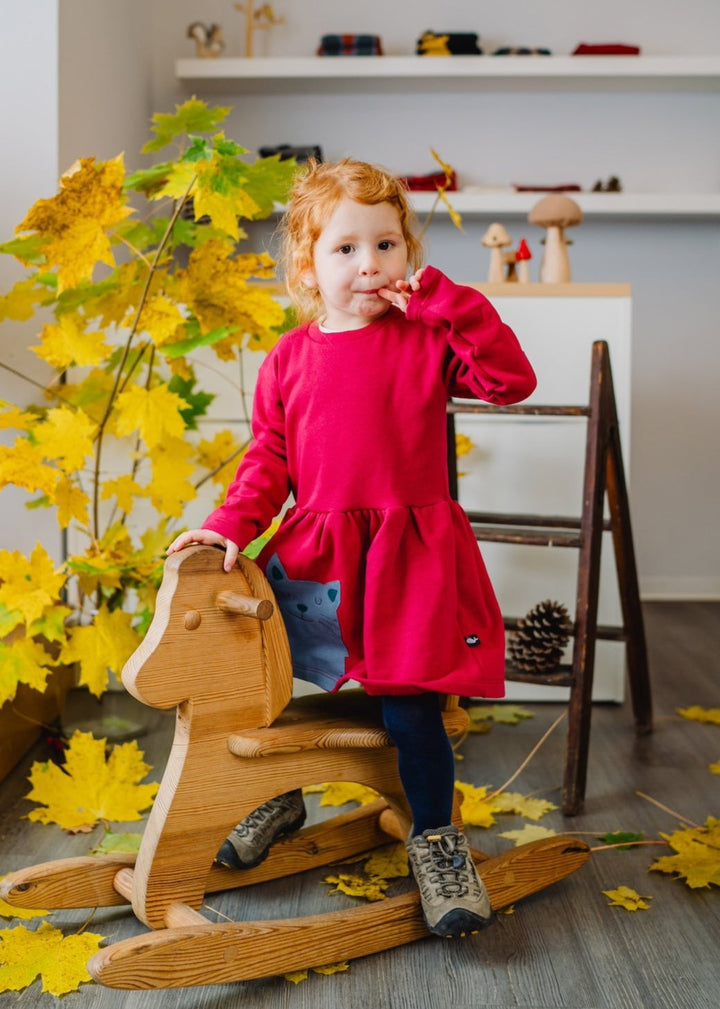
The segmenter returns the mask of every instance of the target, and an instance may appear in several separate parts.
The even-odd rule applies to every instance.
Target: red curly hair
[[[288,293],[301,321],[316,318],[322,311],[323,307],[319,292],[306,287],[300,278],[303,272],[312,267],[314,245],[328,220],[339,203],[346,197],[367,206],[385,202],[392,204],[398,211],[402,233],[407,247],[409,265],[414,272],[422,265],[423,252],[421,243],[415,233],[417,221],[408,200],[406,187],[396,176],[380,166],[347,158],[335,163],[309,161],[305,170],[298,174],[291,191],[289,205],[280,225],[281,244],[280,261],[283,266]]]

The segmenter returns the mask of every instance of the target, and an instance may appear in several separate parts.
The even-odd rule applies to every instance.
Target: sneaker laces
[[[469,891],[470,880],[467,865],[467,855],[458,848],[459,837],[449,834],[426,835],[428,854],[428,859],[433,863],[429,876],[430,882],[436,887],[438,895],[448,898],[465,896]]]
[[[277,802],[276,800],[270,800],[258,807],[250,813],[234,828],[234,832],[242,837],[246,836],[249,832],[262,824],[275,809]]]

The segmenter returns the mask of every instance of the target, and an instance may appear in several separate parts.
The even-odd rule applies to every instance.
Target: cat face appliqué
[[[289,578],[277,554],[273,554],[266,566],[266,575],[273,589],[284,620],[291,651],[294,675],[314,683],[330,691],[345,672],[345,661],[348,651],[342,639],[337,610],[341,600],[341,588],[339,580],[324,583]]]

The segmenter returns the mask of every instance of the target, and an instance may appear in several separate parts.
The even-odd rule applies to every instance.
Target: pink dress
[[[501,614],[474,535],[462,508],[449,496],[446,445],[446,405],[449,397],[478,398],[501,405],[525,399],[535,387],[535,375],[516,338],[483,294],[454,284],[435,268],[425,267],[421,290],[411,296],[406,315],[392,306],[384,316],[361,329],[326,334],[313,322],[286,333],[261,366],[254,399],[253,439],[224,502],[203,524],[244,547],[267,528],[292,492],[295,501],[258,559],[273,587],[288,630],[295,675],[333,691],[347,680],[358,681],[369,694],[399,694],[430,690],[467,696],[501,697],[504,693],[504,630]]]

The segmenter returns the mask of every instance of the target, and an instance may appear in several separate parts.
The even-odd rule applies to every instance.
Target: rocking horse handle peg
[[[259,620],[264,621],[270,618],[275,610],[272,601],[268,599],[250,597],[231,590],[223,590],[216,595],[216,604],[222,611],[237,614],[253,617]]]

